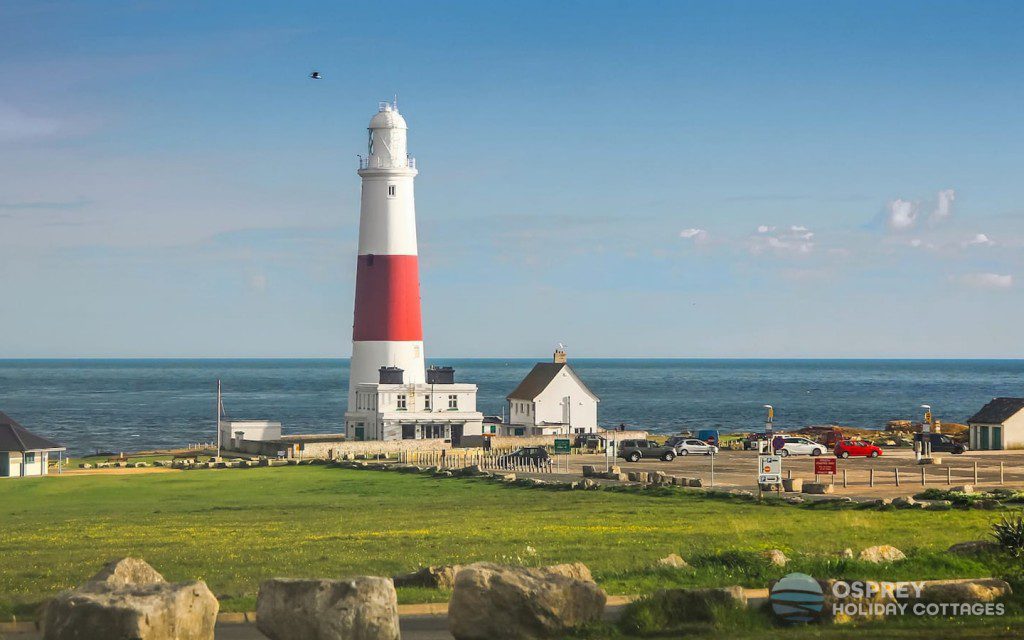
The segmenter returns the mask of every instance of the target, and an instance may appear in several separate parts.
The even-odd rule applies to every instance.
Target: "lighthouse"
[[[347,411],[345,415],[346,437],[356,440],[441,439],[456,445],[463,435],[480,434],[483,415],[476,411],[476,385],[454,383],[454,371],[448,367],[425,369],[414,192],[414,180],[417,174],[415,159],[407,153],[407,123],[394,103],[382,102],[369,124],[367,154],[360,157],[358,173],[362,181],[351,362]]]

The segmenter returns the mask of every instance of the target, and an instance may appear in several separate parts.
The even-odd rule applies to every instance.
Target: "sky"
[[[261,2],[0,2],[0,357],[348,357],[350,350],[359,203],[357,160],[378,102],[398,97],[419,171],[416,194],[427,357],[545,357],[562,341],[573,357],[1024,357],[1024,40],[1024,5],[1010,2]]]

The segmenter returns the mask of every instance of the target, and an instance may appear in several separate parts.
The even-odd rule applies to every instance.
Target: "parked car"
[[[509,467],[515,465],[521,465],[544,466],[550,461],[550,457],[546,449],[542,447],[524,447],[498,458],[498,465],[501,467]]]
[[[826,450],[824,445],[804,437],[784,437],[783,447],[778,450],[779,455],[785,456],[796,455],[804,455],[819,456],[824,454]]]
[[[636,462],[644,458],[651,459],[659,459],[667,462],[673,460],[676,456],[676,451],[673,447],[666,445],[661,445],[656,442],[648,440],[636,440],[631,439],[619,441],[617,456],[631,462]]]
[[[882,455],[882,448],[862,440],[841,440],[835,446],[834,451],[834,455],[844,458],[855,457],[869,457],[874,458]]]
[[[670,446],[674,448],[677,455],[682,456],[690,454],[699,454],[710,455],[718,452],[718,447],[696,438],[677,436],[673,436],[666,441],[666,446]]]
[[[920,434],[920,437],[930,439],[931,447],[931,452],[945,452],[957,455],[965,453],[969,448],[966,444],[953,440],[950,436],[938,433],[929,433],[925,434]]]

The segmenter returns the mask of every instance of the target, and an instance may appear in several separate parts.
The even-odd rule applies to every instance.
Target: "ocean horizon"
[[[683,429],[717,428],[727,432],[762,428],[765,404],[775,405],[777,430],[792,430],[819,423],[880,429],[891,419],[921,419],[920,404],[932,404],[936,417],[946,422],[962,422],[994,396],[1024,396],[1024,359],[874,358],[630,358],[570,358],[570,362],[587,385],[600,397],[599,420],[605,428],[623,424],[657,433],[673,433]],[[214,439],[216,379],[223,381],[225,410],[229,417],[280,420],[287,434],[341,432],[348,385],[348,358],[138,358],[0,358],[0,410],[34,431],[65,444],[74,455],[101,450],[128,451],[176,446]],[[428,358],[428,364],[455,366],[457,381],[479,384],[478,409],[488,415],[502,415],[505,397],[531,369],[537,358]]]

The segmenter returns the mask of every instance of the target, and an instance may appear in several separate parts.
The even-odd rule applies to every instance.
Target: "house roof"
[[[62,446],[54,442],[31,433],[7,415],[0,411],[0,451],[21,451],[19,452],[46,450],[64,450]]]
[[[556,363],[542,362],[536,364],[530,372],[506,398],[532,401],[541,394],[563,369],[569,372],[572,376],[587,393],[597,399],[596,395],[591,391],[567,363]]]
[[[1000,397],[992,400],[966,422],[971,423],[1001,424],[1017,413],[1024,409],[1024,398]]]

